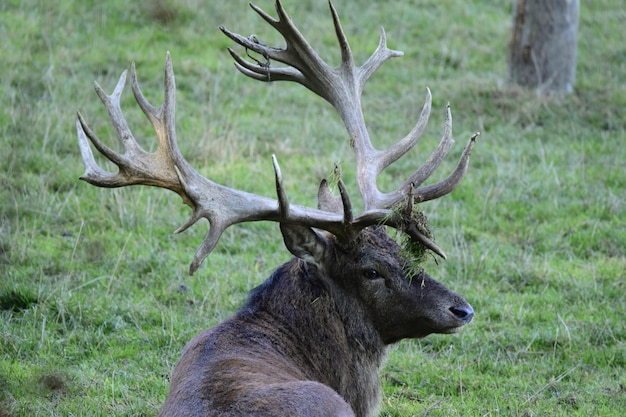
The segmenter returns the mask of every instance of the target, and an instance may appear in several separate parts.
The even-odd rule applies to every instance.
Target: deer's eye
[[[382,278],[382,274],[377,270],[373,268],[369,268],[369,269],[364,270],[364,274],[365,278],[372,280],[374,279],[378,279]]]

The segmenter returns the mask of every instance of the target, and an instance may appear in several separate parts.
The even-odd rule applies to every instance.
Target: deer
[[[228,48],[236,69],[250,78],[265,82],[289,81],[300,84],[332,105],[344,122],[355,154],[356,180],[364,210],[355,214],[349,191],[340,174],[335,176],[336,185],[327,179],[320,180],[317,208],[290,204],[276,154],[272,158],[277,198],[270,198],[217,184],[196,171],[179,151],[175,126],[175,82],[171,54],[166,54],[163,103],[157,107],[148,102],[140,88],[134,62],[130,67],[131,88],[137,103],[154,127],[159,146],[153,153],[145,151],[135,139],[122,112],[120,101],[128,71],[123,72],[112,94],[108,94],[95,82],[95,90],[107,111],[124,153],[114,151],[98,138],[78,111],[76,126],[85,173],[79,178],[95,186],[110,188],[140,184],[163,188],[177,193],[193,214],[175,233],[183,232],[202,219],[208,220],[209,228],[192,261],[188,272],[193,275],[216,246],[225,228],[240,223],[262,221],[278,222],[285,247],[294,256],[276,270],[264,282],[250,292],[244,305],[231,317],[189,340],[171,374],[169,393],[161,411],[160,417],[257,416],[331,416],[372,417],[379,411],[381,400],[380,372],[390,346],[404,339],[418,339],[434,333],[452,334],[473,320],[474,310],[468,302],[427,274],[421,265],[427,253],[447,257],[435,242],[419,204],[451,193],[464,177],[478,132],[470,137],[457,165],[446,178],[433,184],[423,185],[440,164],[453,144],[451,110],[447,105],[444,132],[436,149],[395,191],[382,192],[376,184],[377,175],[412,149],[425,130],[431,112],[432,96],[429,89],[416,125],[405,137],[385,150],[375,148],[367,131],[361,104],[361,93],[366,82],[384,62],[403,53],[387,47],[385,30],[381,28],[378,47],[362,65],[357,67],[334,5],[328,2],[341,54],[341,65],[332,68],[318,56],[277,0],[275,4],[277,19],[251,3],[251,8],[284,38],[286,47],[270,47],[254,36],[242,36],[220,26],[222,32],[245,50],[245,55]],[[119,168],[115,173],[102,169],[95,160],[91,146]],[[388,233],[392,229],[405,238],[404,243]]]

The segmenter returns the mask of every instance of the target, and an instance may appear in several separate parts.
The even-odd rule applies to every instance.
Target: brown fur
[[[330,236],[297,226],[284,226],[283,235],[288,248],[302,259],[296,258],[278,268],[267,281],[252,291],[248,301],[232,318],[196,336],[185,348],[172,376],[170,392],[161,414],[162,417],[253,416],[349,416],[368,417],[376,414],[380,400],[379,370],[384,360],[387,345],[405,338],[420,338],[432,333],[450,333],[470,321],[473,314],[470,306],[459,296],[425,274],[410,275],[408,261],[401,256],[402,250],[381,227],[371,227],[363,231],[357,241],[346,247]]]

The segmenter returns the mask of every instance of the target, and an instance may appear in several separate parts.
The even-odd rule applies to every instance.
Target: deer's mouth
[[[451,327],[441,330],[439,330],[435,333],[444,334],[453,334],[459,332],[460,329],[468,323],[464,323],[455,327]]]
[[[468,304],[461,306],[450,307],[447,313],[445,322],[439,322],[441,323],[434,322],[432,328],[432,333],[449,334],[457,333],[460,329],[462,327],[471,322],[474,316],[474,309]]]

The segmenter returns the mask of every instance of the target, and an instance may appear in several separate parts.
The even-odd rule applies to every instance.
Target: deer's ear
[[[295,256],[312,265],[321,266],[329,243],[327,238],[322,234],[308,227],[302,225],[281,223],[280,228],[286,248]]]

